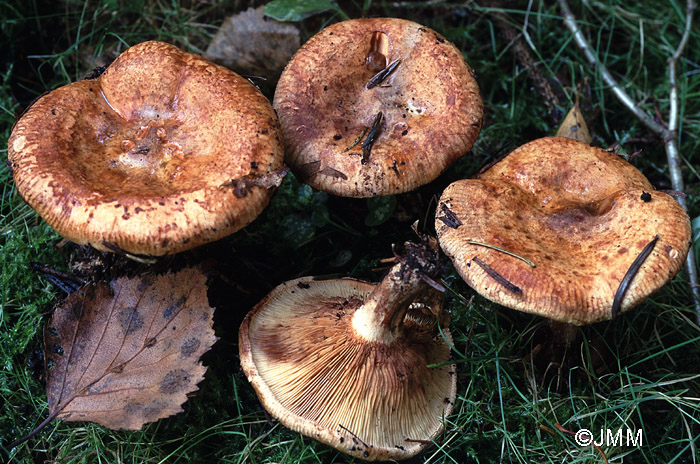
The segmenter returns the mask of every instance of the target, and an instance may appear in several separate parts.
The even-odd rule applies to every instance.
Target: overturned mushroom
[[[19,193],[59,234],[79,244],[89,244],[98,249],[148,255],[160,255],[179,252],[226,236],[251,222],[268,202],[282,166],[283,151],[276,117],[266,98],[245,79],[222,67],[163,42],[146,42],[127,49],[99,78],[72,83],[57,89],[38,100],[16,123],[9,141],[8,154]],[[254,179],[241,191],[239,179]]]
[[[609,319],[632,308],[671,279],[682,266],[690,242],[690,226],[688,217],[675,200],[665,193],[657,191],[637,169],[620,158],[603,150],[568,138],[548,137],[523,145],[475,179],[457,181],[449,186],[442,195],[436,214],[436,227],[441,246],[465,281],[483,296],[499,304],[566,323],[581,325]]]
[[[352,279],[318,280],[308,277],[287,282],[277,287],[250,312],[242,323],[239,333],[241,365],[266,409],[286,426],[354,456],[368,460],[405,459],[422,451],[443,429],[443,419],[450,414],[455,400],[456,386],[455,366],[449,362],[451,341],[441,313],[441,294],[430,285],[437,268],[437,250],[407,243],[408,251],[378,285]]]
[[[482,116],[482,100],[472,72],[458,49],[435,31],[410,21],[392,18],[373,18],[346,21],[334,24],[315,35],[296,53],[279,80],[273,104],[279,116],[287,147],[287,162],[298,177],[312,186],[340,196],[365,197],[406,192],[431,181],[471,148],[481,128]]]

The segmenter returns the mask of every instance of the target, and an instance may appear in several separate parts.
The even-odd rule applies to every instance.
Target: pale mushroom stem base
[[[427,302],[437,300],[434,294],[439,292],[426,283],[426,278],[436,274],[439,268],[438,263],[437,243],[417,245],[407,243],[407,252],[392,268],[353,315],[352,324],[356,333],[367,341],[388,344],[400,337],[403,324],[408,310],[418,299]],[[437,323],[440,319],[441,305],[424,304],[421,308],[429,312]]]

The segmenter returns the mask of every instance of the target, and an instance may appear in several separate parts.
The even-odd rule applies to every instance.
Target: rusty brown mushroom
[[[279,116],[287,147],[286,160],[297,177],[316,188],[341,196],[367,197],[405,192],[431,181],[471,148],[480,130],[482,121],[482,100],[472,72],[458,49],[435,31],[414,22],[393,18],[372,18],[351,20],[333,24],[312,37],[295,55],[281,76],[276,90],[273,105]]]
[[[474,179],[462,180],[451,184],[443,193],[436,212],[436,228],[441,246],[465,281],[480,294],[499,304],[568,324],[583,325],[610,319],[632,308],[671,279],[681,268],[689,247],[690,227],[688,216],[671,196],[654,188],[641,172],[618,156],[578,141],[560,137],[547,137],[523,145]]]
[[[9,140],[8,152],[18,193],[61,235],[79,244],[89,244],[98,249],[144,255],[161,255],[179,252],[226,236],[251,222],[266,205],[272,193],[271,187],[280,182],[283,152],[277,119],[267,99],[249,82],[231,71],[163,42],[145,42],[125,50],[97,79],[79,81],[57,89],[42,97],[17,121]]]

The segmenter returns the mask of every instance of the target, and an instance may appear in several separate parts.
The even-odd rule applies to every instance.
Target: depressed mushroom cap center
[[[635,260],[657,235],[658,241],[635,275],[618,308],[623,312],[633,307],[673,277],[681,267],[688,249],[690,226],[687,215],[674,199],[665,193],[656,191],[640,171],[622,159],[601,149],[566,138],[548,137],[523,145],[476,178],[456,181],[443,192],[436,212],[436,228],[441,246],[465,281],[485,297],[505,306],[563,322],[582,325],[613,318],[613,302],[620,286]]]
[[[59,88],[39,99],[16,124],[10,139],[9,155],[19,193],[60,234],[80,244],[88,243],[99,249],[151,255],[173,253],[218,239],[239,229],[256,217],[269,201],[275,182],[244,182],[249,189],[238,194],[233,191],[234,180],[275,175],[282,170],[283,149],[277,119],[267,99],[247,80],[231,71],[163,42],[144,42],[126,50],[96,79],[79,81]]]
[[[472,146],[481,128],[482,104],[478,86],[460,51],[436,32],[413,22],[394,18],[355,19],[334,24],[313,37],[299,50],[283,73],[275,93],[274,106],[279,115],[287,147],[287,162],[301,179],[313,186],[343,196],[367,197],[405,192],[431,181]],[[380,113],[381,118],[369,144],[371,130]]]

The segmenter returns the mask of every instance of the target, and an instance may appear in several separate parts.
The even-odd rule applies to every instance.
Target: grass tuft
[[[432,27],[457,45],[476,72],[485,104],[484,128],[473,150],[431,185],[397,197],[392,219],[377,224],[367,220],[371,204],[317,193],[288,175],[266,212],[249,227],[230,238],[172,260],[176,262],[216,257],[210,292],[219,342],[203,361],[209,367],[199,392],[184,405],[185,412],[132,432],[109,430],[93,424],[53,422],[33,439],[11,450],[3,447],[31,431],[48,414],[43,374],[41,328],[64,294],[29,268],[32,261],[66,271],[79,253],[74,246],[57,247],[61,239],[18,197],[5,162],[7,141],[15,117],[43,92],[84,77],[96,66],[107,64],[128,46],[149,39],[165,40],[193,52],[202,52],[226,16],[248,7],[248,2],[111,0],[88,2],[65,0],[58,2],[6,2],[0,5],[0,45],[7,59],[0,61],[0,416],[0,458],[10,462],[266,463],[345,463],[352,459],[270,421],[238,366],[237,327],[245,313],[276,284],[303,275],[347,275],[377,281],[381,275],[379,260],[391,256],[391,244],[414,238],[409,225],[419,218],[421,230],[430,231],[437,196],[451,181],[474,175],[480,167],[530,140],[557,132],[556,114],[564,115],[581,85],[581,105],[595,144],[606,147],[619,142],[622,154],[643,153],[631,160],[659,188],[670,188],[662,142],[653,138],[620,104],[574,46],[556,6],[546,2],[516,2],[501,10],[491,6],[496,2],[372,2],[368,15],[406,17]],[[459,376],[455,413],[446,419],[445,432],[430,451],[410,462],[450,463],[485,462],[600,463],[603,451],[609,462],[696,463],[700,438],[700,329],[692,323],[694,316],[684,273],[640,306],[613,321],[580,328],[581,343],[567,353],[565,368],[541,363],[534,353],[544,348],[549,328],[541,319],[499,307],[474,294],[449,265],[443,277]],[[574,11],[599,56],[646,112],[667,114],[669,93],[666,60],[681,36],[685,3],[656,0],[644,2],[602,0],[580,3]],[[700,53],[700,28],[694,27],[688,50],[678,65],[681,108],[679,139],[691,219],[700,217]],[[514,53],[517,39],[508,39],[494,17],[497,11],[530,52],[534,69],[551,86],[560,105],[548,110],[527,69]],[[588,428],[598,440],[601,431],[642,431],[640,444],[606,440],[599,448],[579,445],[556,425],[573,432]],[[330,12],[301,22],[302,33],[306,39],[335,17]],[[345,11],[355,17],[368,2],[356,2]]]

